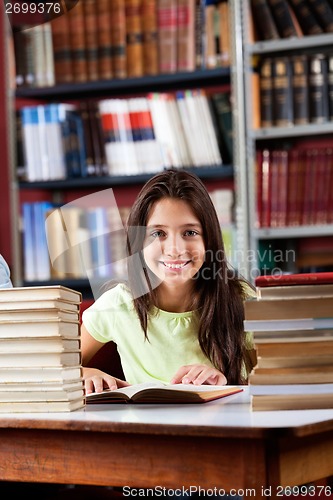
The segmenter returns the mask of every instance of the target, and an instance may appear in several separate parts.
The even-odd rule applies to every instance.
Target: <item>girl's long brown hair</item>
[[[243,303],[244,297],[242,282],[228,267],[223,244],[221,229],[213,203],[202,181],[195,175],[185,171],[171,169],[156,175],[147,182],[140,192],[132,208],[127,222],[128,228],[127,248],[130,256],[128,260],[128,272],[129,284],[134,296],[134,305],[146,338],[148,317],[152,307],[156,302],[156,288],[153,283],[154,277],[145,266],[142,252],[146,226],[151,209],[154,203],[166,197],[183,200],[188,203],[201,224],[206,252],[205,261],[195,280],[195,291],[192,304],[200,311],[198,315],[199,323],[198,340],[203,351],[217,369],[224,373],[229,384],[242,384],[247,382],[242,378],[242,366],[246,358],[244,341],[245,339],[243,327],[244,313]]]

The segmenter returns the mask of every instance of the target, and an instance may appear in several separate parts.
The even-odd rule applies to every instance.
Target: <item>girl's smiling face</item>
[[[179,286],[189,282],[196,274],[203,265],[205,258],[205,248],[202,227],[200,223],[187,202],[179,199],[168,198],[164,198],[154,203],[148,217],[143,254],[147,265],[152,272],[166,285]]]

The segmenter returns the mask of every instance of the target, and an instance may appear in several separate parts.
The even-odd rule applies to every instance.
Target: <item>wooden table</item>
[[[139,488],[157,487],[169,489],[197,487],[209,489],[243,492],[244,498],[278,496],[284,486],[299,485],[333,475],[333,411],[327,410],[268,412],[252,412],[248,400],[247,389],[242,394],[200,405],[89,405],[85,409],[69,413],[31,414],[0,414],[0,480],[73,484],[124,486]]]

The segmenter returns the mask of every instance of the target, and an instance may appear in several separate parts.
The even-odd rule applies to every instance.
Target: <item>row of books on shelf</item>
[[[333,57],[331,53],[317,53],[309,55],[301,54],[288,56],[263,57],[259,63],[260,122],[261,127],[301,125],[312,123],[324,123],[333,119]]]
[[[125,99],[108,99],[82,102],[78,105],[61,103],[45,104],[22,107],[18,114],[18,153],[20,178],[29,182],[82,177],[93,175],[133,175],[143,173],[155,173],[167,168],[219,166],[223,164],[230,164],[232,160],[232,115],[229,92],[215,92],[210,95],[201,89],[169,93],[151,93],[144,97],[136,97]]]
[[[331,187],[333,179],[333,149],[325,147],[302,147],[295,146],[289,149],[263,149],[257,150],[256,157],[257,212],[257,227],[278,227],[325,224],[333,224],[333,197]]]
[[[43,87],[61,83],[81,82],[117,78],[135,77],[226,66],[230,64],[229,17],[229,6],[227,1],[213,0],[79,0],[71,10],[47,23],[27,29],[27,25],[14,32],[14,48],[16,64],[16,80],[17,86]]]
[[[23,233],[22,238],[23,250],[24,278],[26,282],[68,279],[94,279],[105,282],[111,279],[125,279],[127,274],[126,260],[127,254],[124,226],[129,212],[129,207],[106,206],[83,206],[85,197],[72,203],[62,206],[47,201],[27,202],[22,203],[22,221]],[[226,254],[231,262],[236,256],[235,246],[236,240],[235,228],[233,222],[233,192],[229,189],[216,189],[210,193],[217,212],[224,239]]]
[[[333,0],[251,0],[251,10],[253,18],[254,30],[253,39],[258,40],[276,40],[282,38],[299,37],[333,32]]]
[[[85,407],[85,398],[82,375],[80,333],[80,305],[83,297],[80,292],[58,285],[51,286],[14,288],[0,290],[0,413],[49,412],[67,412]]]
[[[253,332],[253,336],[257,355],[257,363],[249,376],[249,387],[253,411],[333,408],[333,272],[322,273],[270,276],[262,276],[256,279],[257,291],[257,298],[246,300],[244,330]]]

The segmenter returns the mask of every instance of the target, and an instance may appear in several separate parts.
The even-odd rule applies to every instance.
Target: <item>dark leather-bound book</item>
[[[274,125],[279,126],[290,126],[293,122],[292,101],[290,59],[289,57],[282,56],[280,57],[274,57],[272,64],[273,92],[273,117]]]
[[[273,124],[273,90],[272,67],[272,59],[266,57],[262,59],[259,69],[260,77],[260,119],[261,127],[271,127]]]
[[[254,24],[257,34],[258,40],[268,40],[279,39],[280,37],[279,33],[267,0],[251,0],[251,7]]]
[[[333,32],[333,10],[327,0],[308,0],[308,1],[313,12],[319,23],[325,32]]]
[[[311,9],[308,2],[304,0],[288,0],[291,5],[298,20],[304,35],[313,35],[322,33],[324,31],[318,22]]]
[[[295,55],[291,57],[292,87],[293,110],[294,118],[294,123],[299,125],[309,123],[309,103],[308,80],[308,60],[306,55],[302,54],[303,55]]]
[[[295,37],[302,36],[299,25],[292,12],[287,0],[267,0],[268,4],[270,8],[278,31],[281,38]]]
[[[329,112],[328,107],[327,69],[327,60],[325,54],[315,54],[309,57],[309,107],[310,121],[314,123],[322,123],[328,121]]]

